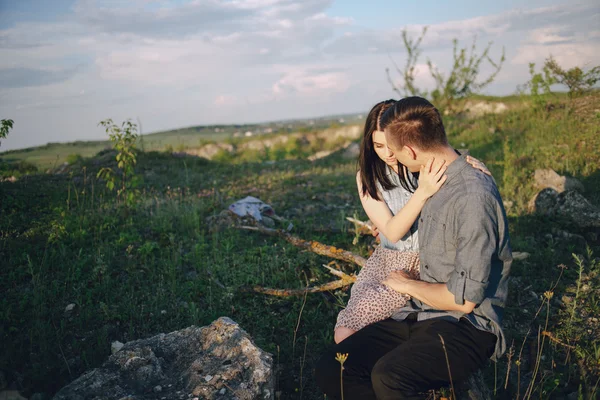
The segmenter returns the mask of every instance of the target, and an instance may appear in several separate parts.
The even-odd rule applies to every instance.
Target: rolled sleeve
[[[451,276],[447,283],[447,288],[455,297],[455,303],[463,306],[465,299],[474,303],[479,304],[485,299],[485,291],[488,285],[488,282],[481,282],[468,278],[465,271],[459,271],[455,270]]]
[[[463,198],[457,203],[456,208],[461,211],[455,214],[459,216],[455,222],[456,253],[455,262],[455,269],[452,273],[447,283],[447,288],[455,297],[455,303],[462,306],[466,300],[479,305],[485,299],[493,260],[497,255],[498,238],[497,203],[495,199],[488,196],[474,195]]]

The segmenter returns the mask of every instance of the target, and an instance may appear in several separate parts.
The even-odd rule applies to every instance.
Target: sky
[[[494,83],[485,89],[486,94],[507,95],[529,79],[528,63],[540,64],[551,54],[564,67],[600,65],[600,3],[596,0],[571,1],[559,0],[500,1],[480,0],[361,1],[343,0],[0,0],[0,119],[14,119],[14,128],[1,143],[0,152],[54,142],[105,139],[106,135],[97,122],[111,117],[115,122],[140,118],[145,133],[197,125],[250,123],[348,113],[363,113],[380,100],[399,97],[391,89],[384,70],[407,61],[401,37],[404,28],[415,38],[428,25],[417,69],[417,85],[430,90],[434,84],[425,64],[428,58],[442,72],[450,69],[452,58],[452,39],[469,46],[475,36],[480,50],[492,41],[491,56],[498,59],[504,47],[507,59]]]

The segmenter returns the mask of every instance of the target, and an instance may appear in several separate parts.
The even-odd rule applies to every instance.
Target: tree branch
[[[366,263],[366,259],[349,251],[337,248],[333,246],[326,245],[316,241],[308,241],[292,235],[285,231],[281,230],[272,229],[260,226],[240,226],[237,228],[242,229],[255,231],[272,236],[280,237],[295,246],[315,253],[321,255],[347,262],[353,263],[363,268]]]

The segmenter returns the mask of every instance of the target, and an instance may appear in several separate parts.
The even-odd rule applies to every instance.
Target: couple
[[[477,161],[458,154],[448,143],[440,114],[431,103],[421,97],[408,97],[396,102],[390,101],[377,104],[367,118],[357,177],[360,197],[367,213],[381,234],[382,246],[372,255],[353,288],[348,307],[340,313],[335,332],[336,345],[322,356],[316,367],[315,374],[318,384],[329,397],[341,399],[340,366],[335,354],[349,354],[343,366],[344,399],[417,399],[425,397],[423,392],[463,380],[485,364],[488,358],[497,359],[505,350],[506,345],[500,324],[507,293],[507,280],[512,259],[505,211],[494,181]],[[418,188],[412,174],[418,172],[419,176]]]

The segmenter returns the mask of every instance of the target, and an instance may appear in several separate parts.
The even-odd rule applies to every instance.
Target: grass
[[[348,290],[296,298],[275,298],[237,290],[255,284],[280,288],[299,288],[332,280],[321,265],[330,260],[301,251],[278,239],[230,229],[212,231],[205,221],[241,197],[253,195],[272,205],[277,212],[295,225],[292,233],[367,255],[372,238],[361,238],[353,245],[354,235],[347,233],[346,216],[364,216],[355,188],[355,161],[337,153],[315,162],[295,158],[263,163],[266,154],[256,154],[241,162],[217,162],[156,152],[140,153],[136,170],[143,179],[142,192],[138,206],[129,210],[115,205],[114,196],[94,177],[101,166],[113,165],[110,152],[75,162],[64,174],[25,174],[15,182],[0,182],[0,289],[4,295],[0,299],[0,339],[5,345],[0,358],[0,370],[25,396],[37,392],[51,394],[86,370],[100,365],[110,354],[110,342],[133,340],[194,325],[206,325],[223,314],[232,318],[251,334],[257,345],[278,357],[277,386],[282,398],[322,399],[310,374],[321,351],[332,342],[335,317],[348,298]],[[467,148],[490,167],[505,201],[513,202],[508,211],[513,250],[531,252],[531,258],[513,263],[511,290],[505,320],[508,343],[524,349],[522,357],[504,358],[496,365],[490,365],[483,371],[490,387],[497,387],[498,398],[515,398],[517,393],[541,398],[558,397],[581,391],[583,399],[591,398],[600,373],[600,339],[597,334],[600,309],[600,245],[594,231],[582,231],[568,221],[552,220],[527,213],[527,203],[535,191],[532,179],[534,169],[549,167],[582,180],[592,203],[600,205],[600,146],[597,115],[580,115],[572,106],[544,111],[516,107],[505,114],[478,118],[452,117],[445,118],[451,143],[457,148]],[[552,232],[560,229],[586,237],[589,248],[557,238]],[[598,109],[598,96],[587,99]],[[553,339],[538,333],[540,325]],[[68,304],[76,304],[72,312],[64,312]],[[542,294],[553,291],[551,300]]]

